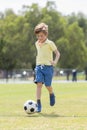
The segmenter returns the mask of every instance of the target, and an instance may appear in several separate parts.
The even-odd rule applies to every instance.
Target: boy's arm
[[[54,52],[55,54],[55,58],[52,62],[51,60],[51,63],[54,67],[57,63],[60,57],[60,53],[57,48]]]

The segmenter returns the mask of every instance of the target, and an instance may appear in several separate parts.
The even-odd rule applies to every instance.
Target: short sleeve
[[[51,41],[49,44],[50,47],[52,51],[53,51],[57,50],[57,47],[54,42]]]

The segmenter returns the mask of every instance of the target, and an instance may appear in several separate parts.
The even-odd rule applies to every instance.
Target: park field
[[[43,87],[42,92],[42,111],[41,113],[37,113],[31,114],[30,115],[26,114],[23,108],[25,101],[29,99],[36,100],[35,97],[36,97],[35,93],[36,89],[36,85],[32,83],[26,84],[8,83],[0,84],[0,130],[87,130],[87,82],[82,83],[76,82],[68,82],[64,83],[53,83],[53,86],[56,97],[56,105],[51,107],[49,104],[49,96],[47,91],[45,87]]]

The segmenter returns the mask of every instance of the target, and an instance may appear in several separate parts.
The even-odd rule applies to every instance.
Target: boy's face
[[[44,32],[40,32],[36,35],[39,42],[42,43],[47,39],[47,34],[43,33]]]

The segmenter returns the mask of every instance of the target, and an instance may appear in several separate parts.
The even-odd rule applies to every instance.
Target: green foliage
[[[71,67],[74,68],[81,68],[82,67],[83,68],[85,63],[86,53],[86,47],[84,43],[85,43],[84,37],[83,30],[79,27],[77,22],[74,22],[74,23],[69,26],[68,25],[68,30],[67,37],[69,41],[70,46],[69,49],[70,59],[68,60],[71,60],[70,64],[71,62]]]
[[[57,42],[58,48],[59,50],[61,55],[59,64],[61,64],[59,65],[63,67],[61,68],[71,68],[70,64],[71,66],[70,61],[71,60],[68,60],[70,56],[69,51],[69,43],[68,39],[67,39],[63,37],[61,38],[58,40],[57,40],[56,44]]]
[[[49,39],[53,40],[56,44],[61,54],[60,62],[59,62],[58,66],[62,68],[78,68],[83,69],[87,63],[87,20],[83,13],[82,15],[81,13],[77,15],[73,14],[70,15],[72,16],[67,16],[65,17],[57,11],[55,2],[49,1],[46,4],[46,6],[42,8],[37,5],[39,4],[33,4],[30,6],[23,6],[22,10],[20,15],[15,14],[12,9],[8,9],[3,13],[0,12],[0,68],[6,69],[6,70],[10,69],[21,68],[32,68],[32,66],[36,64],[35,63],[36,52],[34,44],[36,40],[36,38],[34,34],[34,28],[38,23],[42,22],[46,22],[47,25],[48,23],[49,29]]]

